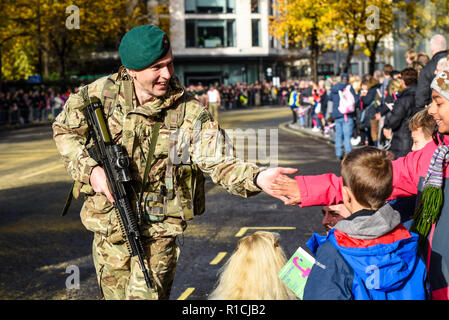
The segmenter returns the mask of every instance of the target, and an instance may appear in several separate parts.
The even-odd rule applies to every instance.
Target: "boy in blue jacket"
[[[418,235],[410,232],[400,223],[400,214],[384,201],[392,194],[392,165],[385,151],[372,147],[364,147],[350,151],[341,164],[341,173],[343,180],[343,203],[352,214],[337,223],[327,236],[313,235],[307,244],[315,256],[317,262],[312,269],[305,287],[304,300],[353,300],[426,300],[426,266],[418,254]]]

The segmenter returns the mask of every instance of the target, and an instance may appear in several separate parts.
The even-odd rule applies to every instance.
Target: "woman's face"
[[[440,95],[436,90],[432,90],[432,102],[428,108],[428,112],[435,120],[438,127],[438,131],[441,133],[449,133],[449,100]]]

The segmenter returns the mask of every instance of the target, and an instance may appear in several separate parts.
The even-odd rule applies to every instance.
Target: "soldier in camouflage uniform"
[[[123,65],[117,73],[100,79],[82,88],[79,93],[71,95],[53,125],[54,139],[68,172],[74,180],[73,194],[76,199],[80,193],[87,194],[80,214],[83,225],[94,233],[93,256],[98,282],[104,299],[168,299],[180,251],[175,242],[176,237],[182,234],[187,226],[186,222],[204,211],[203,173],[211,177],[214,183],[220,184],[230,193],[246,197],[259,193],[261,189],[270,194],[269,185],[278,174],[295,173],[285,168],[274,168],[262,170],[255,165],[216,151],[219,140],[224,138],[223,132],[201,103],[186,93],[173,73],[173,59],[168,39],[163,31],[151,25],[135,27],[123,37],[119,50]],[[147,288],[144,277],[136,256],[131,258],[121,231],[117,213],[112,204],[114,200],[108,188],[104,171],[88,153],[88,128],[82,109],[90,97],[98,97],[102,102],[113,141],[125,147],[131,161],[130,169],[136,191],[141,188],[154,125],[157,120],[163,118],[150,168],[142,203],[145,214],[140,227],[146,254],[146,266],[150,273],[153,290]],[[176,148],[176,132],[187,133],[187,142]],[[174,150],[184,162],[174,162],[170,154]]]

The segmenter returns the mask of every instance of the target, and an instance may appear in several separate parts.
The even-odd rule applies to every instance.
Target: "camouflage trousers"
[[[128,300],[141,299],[150,300],[169,299],[172,284],[174,279],[177,260],[179,256],[180,251],[175,242],[176,237],[166,237],[155,239],[148,239],[145,241],[144,248],[146,256],[150,258],[145,260],[146,267],[149,273],[153,289],[151,290],[147,287],[141,267],[137,256],[130,257],[125,243],[117,244],[111,244],[101,233],[95,233],[93,245],[93,254],[97,277],[102,296],[105,300]]]
[[[182,219],[169,217],[160,222],[144,223],[141,228],[143,243],[146,259],[145,264],[150,277],[153,290],[148,289],[144,277],[137,255],[131,258],[121,231],[117,212],[103,195],[97,195],[87,197],[80,214],[83,225],[89,230],[94,232],[93,251],[93,258],[100,290],[104,299],[147,299],[156,300],[169,298],[171,286],[174,279],[175,270],[180,251],[176,243],[176,237],[184,232],[187,225]]]

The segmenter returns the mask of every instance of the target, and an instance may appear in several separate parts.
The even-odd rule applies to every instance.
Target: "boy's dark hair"
[[[416,85],[418,80],[418,73],[416,69],[412,68],[405,68],[405,69],[401,71],[401,79],[403,79],[406,86]]]
[[[382,207],[387,199],[391,194],[393,190],[393,173],[392,164],[386,151],[370,146],[354,149],[345,156],[341,164],[341,173],[343,180],[343,185],[349,187],[357,201],[365,207],[375,209]]]

